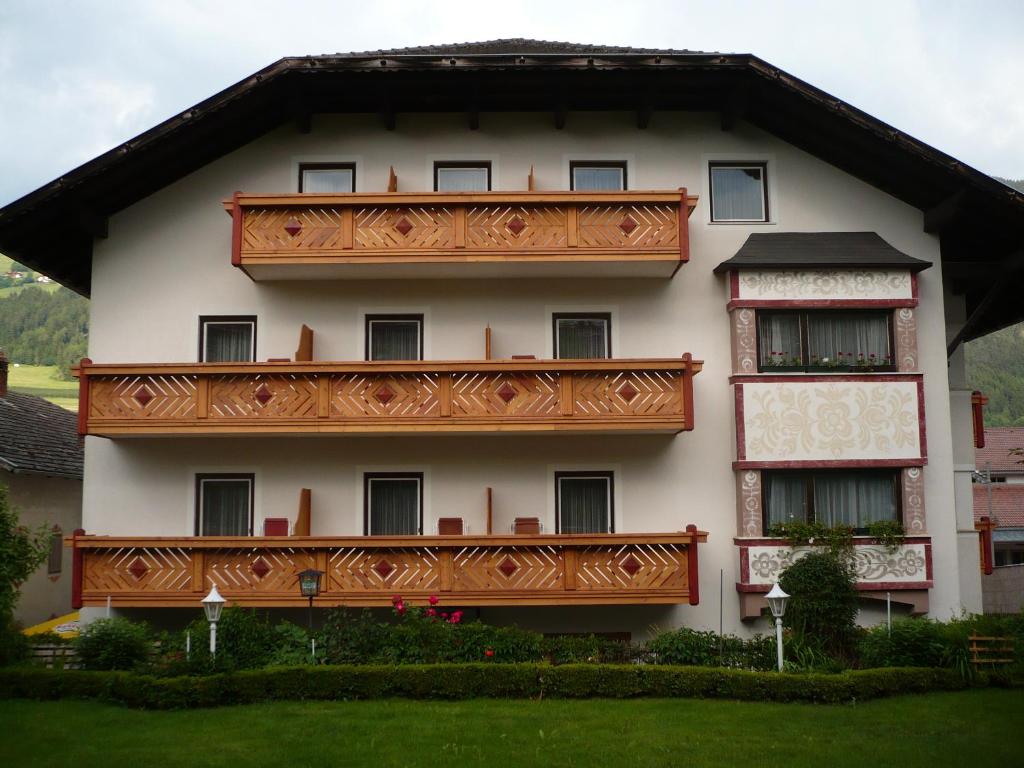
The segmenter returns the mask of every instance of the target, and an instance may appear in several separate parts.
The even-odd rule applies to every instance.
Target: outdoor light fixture
[[[320,594],[321,588],[321,580],[324,572],[314,569],[308,569],[299,573],[298,577],[301,595],[309,599],[309,629],[312,630],[313,626],[313,600]]]
[[[210,624],[210,653],[213,657],[216,652],[216,625],[219,620],[226,601],[219,593],[215,583],[208,595],[201,601],[207,618]]]
[[[783,665],[782,619],[785,613],[786,605],[790,595],[783,591],[778,582],[776,582],[766,596],[771,612],[775,619],[776,629],[777,651],[777,661],[778,671],[782,671]]]

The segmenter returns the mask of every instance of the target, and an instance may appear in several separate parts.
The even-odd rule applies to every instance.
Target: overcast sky
[[[622,45],[752,53],[985,172],[1011,178],[1024,177],[1024,0],[801,2],[721,0],[516,1],[457,0],[406,2],[379,0],[304,2],[297,0],[0,0],[0,206],[284,56],[515,37]]]

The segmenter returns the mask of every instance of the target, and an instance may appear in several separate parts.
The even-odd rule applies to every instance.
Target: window
[[[421,360],[423,343],[423,314],[411,315],[366,315],[366,360]]]
[[[843,369],[893,370],[891,312],[870,310],[826,310],[810,312],[782,312],[758,311],[758,339],[760,370],[773,369]]]
[[[423,473],[366,473],[364,477],[364,527],[366,535],[391,535],[395,536],[410,535],[418,535],[422,533],[422,515]]]
[[[586,314],[568,313],[554,313],[553,317],[554,331],[554,355],[556,359],[598,359],[611,357],[611,342],[610,337],[611,317],[610,313],[590,313]]]
[[[254,497],[254,474],[201,474],[196,476],[196,535],[205,536],[252,536]]]
[[[570,165],[570,189],[580,191],[594,191],[627,190],[626,162],[606,162],[572,161]]]
[[[583,533],[614,533],[613,504],[613,472],[555,472],[556,498],[556,533],[566,534]]]
[[[59,575],[62,571],[63,547],[63,540],[62,529],[56,525],[52,529],[51,533],[50,546],[48,560],[48,575]]]
[[[305,163],[299,165],[299,182],[298,191],[310,193],[350,193],[355,191],[355,163]]]
[[[252,362],[255,358],[256,316],[200,316],[199,362]]]
[[[764,222],[769,221],[766,176],[766,163],[711,163],[710,168],[711,198],[712,202],[711,220],[719,222]]]
[[[764,471],[764,528],[789,522],[816,522],[830,527],[840,525],[849,526],[857,532],[865,532],[870,523],[885,520],[900,520],[896,471],[878,470],[768,471]]]
[[[489,191],[491,187],[491,164],[487,162],[434,162],[434,191],[453,192],[470,192]]]

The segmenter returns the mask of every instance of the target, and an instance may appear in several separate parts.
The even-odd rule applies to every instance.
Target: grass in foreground
[[[56,366],[43,366],[21,365],[16,366],[12,364],[9,368],[9,387],[13,391],[40,397],[68,410],[77,411],[78,403],[78,380],[65,381],[58,378]]]
[[[218,766],[261,765],[316,766],[367,765],[375,768],[450,764],[461,766],[679,766],[881,766],[1006,766],[1020,763],[1020,735],[1024,726],[1024,691],[980,690],[889,699],[848,706],[826,706],[691,700],[586,700],[426,702],[395,700],[364,702],[290,702],[191,711],[153,712],[82,702],[0,701],[0,765],[23,766],[143,766]]]

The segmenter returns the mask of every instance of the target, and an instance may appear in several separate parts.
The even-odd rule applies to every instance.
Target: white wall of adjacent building
[[[111,217],[108,239],[95,243],[89,356],[97,363],[195,361],[199,315],[257,315],[257,359],[292,355],[302,323],[314,328],[316,360],[363,359],[362,315],[374,312],[423,312],[426,359],[481,359],[485,325],[492,327],[494,356],[551,355],[551,311],[612,311],[614,357],[673,357],[689,352],[706,363],[694,383],[696,430],[675,436],[354,437],[87,440],[83,524],[90,534],[192,535],[195,472],[210,471],[256,472],[256,517],[295,516],[299,488],[313,489],[313,534],[350,535],[362,533],[361,469],[405,469],[425,471],[427,532],[438,516],[464,516],[473,532],[482,531],[485,487],[494,487],[497,526],[524,514],[552,522],[554,469],[615,469],[617,531],[665,531],[694,523],[711,534],[701,553],[701,606],[626,610],[633,632],[654,622],[717,628],[719,569],[724,569],[724,613],[727,630],[749,631],[738,619],[736,534],[735,433],[726,280],[711,272],[754,232],[874,231],[902,252],[936,264],[919,275],[919,353],[925,380],[928,456],[925,480],[927,523],[934,545],[933,615],[944,617],[977,608],[973,591],[963,592],[958,573],[970,563],[958,530],[942,284],[937,238],[923,233],[920,211],[749,125],[721,132],[716,114],[659,114],[645,132],[636,129],[633,114],[570,114],[566,130],[553,130],[549,115],[482,115],[480,131],[469,131],[462,115],[400,116],[396,132],[383,131],[376,116],[316,116],[309,135],[287,126],[249,144]],[[298,162],[356,161],[356,191],[383,191],[392,165],[404,192],[431,190],[434,160],[489,160],[494,190],[523,190],[532,165],[538,190],[567,190],[570,160],[627,160],[629,189],[687,189],[701,198],[690,220],[691,260],[671,279],[472,280],[424,280],[254,282],[230,265],[230,220],[219,203],[234,192],[275,193],[296,191]],[[710,224],[707,165],[712,160],[767,161],[770,224]]]

